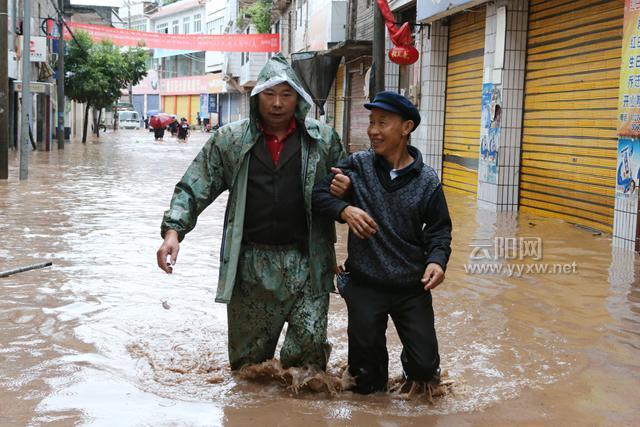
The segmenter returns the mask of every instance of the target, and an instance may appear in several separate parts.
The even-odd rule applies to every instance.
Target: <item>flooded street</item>
[[[433,294],[442,367],[455,383],[455,392],[436,400],[433,405],[386,395],[364,396],[342,393],[335,397],[308,392],[294,393],[275,384],[257,384],[232,376],[227,363],[225,306],[214,302],[226,193],[200,216],[196,229],[184,239],[173,275],[166,275],[156,267],[155,253],[161,242],[159,225],[176,183],[209,134],[196,132],[186,145],[168,136],[163,144],[154,143],[152,134],[142,130],[104,133],[98,141],[74,142],[60,151],[31,153],[28,182],[18,182],[18,153],[10,152],[10,180],[0,182],[0,271],[51,260],[54,266],[0,279],[0,425],[208,426],[285,425],[331,426],[478,425],[634,425],[640,417],[640,285],[637,277],[640,264],[633,253],[613,251],[609,235],[598,235],[556,220],[478,210],[474,199],[449,192],[447,196],[454,224],[453,252],[445,282]],[[537,241],[542,253],[522,259],[497,258],[498,265],[529,264],[534,270],[481,272],[471,268],[487,264],[487,252],[494,256],[498,243]],[[333,347],[329,370],[337,373],[347,361],[346,309],[340,297],[331,295],[329,334]],[[401,375],[399,339],[389,321],[390,377]],[[340,227],[339,262],[345,261],[346,228]],[[540,265],[567,267],[552,274],[536,270]]]

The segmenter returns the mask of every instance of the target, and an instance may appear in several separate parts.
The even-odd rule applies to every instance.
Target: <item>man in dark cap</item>
[[[420,151],[408,143],[410,135],[420,123],[419,111],[408,99],[396,93],[385,91],[377,94],[372,102],[363,105],[371,111],[368,132],[372,149],[352,154],[331,171],[347,175],[351,183],[350,195],[343,199],[331,196],[332,174],[316,185],[313,195],[313,211],[349,225],[348,258],[345,264],[346,272],[339,275],[338,288],[346,302],[348,310],[349,371],[356,381],[354,391],[364,394],[388,389],[388,357],[385,335],[388,317],[392,317],[403,346],[401,357],[406,383],[438,381],[440,369],[431,293],[444,279],[444,272],[449,258],[452,225],[442,187],[435,171],[423,163]]]

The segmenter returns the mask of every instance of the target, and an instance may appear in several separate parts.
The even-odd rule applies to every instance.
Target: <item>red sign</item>
[[[164,79],[159,79],[159,93],[162,95],[179,95],[190,94],[213,93],[218,93],[224,90],[225,84],[222,80],[219,73],[215,74],[210,73],[205,75]]]
[[[84,24],[73,22],[67,22],[68,26],[73,30],[82,30],[88,33],[94,41],[109,40],[116,46],[137,46],[142,42],[146,48],[155,48],[200,51],[236,52],[280,52],[279,34],[230,34],[220,35],[198,34],[171,34],[148,32],[115,28],[89,24]],[[69,40],[71,36],[65,27],[64,39]]]
[[[419,57],[419,53],[414,46],[409,45],[407,46],[395,46],[389,51],[388,55],[391,61],[401,65],[409,65],[415,63]]]
[[[395,21],[387,0],[377,0],[378,7],[383,17],[391,39],[395,47],[390,50],[388,55],[391,61],[403,65],[407,65],[412,64],[418,60],[419,53],[413,45],[413,39],[409,25],[406,21],[400,28],[397,28]]]

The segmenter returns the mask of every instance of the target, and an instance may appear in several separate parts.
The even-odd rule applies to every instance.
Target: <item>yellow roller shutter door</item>
[[[163,111],[167,113],[168,114],[174,114],[175,108],[175,96],[171,95],[167,96],[163,96]]]
[[[520,191],[520,211],[548,216],[610,232],[613,221],[615,172],[617,153],[616,123],[624,1],[596,1],[536,0],[530,2],[527,62],[525,85]]]
[[[485,22],[485,5],[450,17],[446,94],[443,167],[442,180],[446,187],[475,195],[477,191],[477,176],[480,134],[482,84],[484,56]]]
[[[200,110],[200,95],[191,95],[190,98],[191,107],[190,108],[190,114],[188,118],[189,123],[192,124],[197,124],[197,114]]]
[[[189,118],[190,97],[189,95],[182,95],[177,97],[177,101],[176,114],[179,121],[181,117]]]

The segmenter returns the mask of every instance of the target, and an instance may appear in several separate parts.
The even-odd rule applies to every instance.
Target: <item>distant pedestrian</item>
[[[159,127],[154,127],[154,138],[156,141],[161,140],[163,140],[164,135],[165,131],[165,128],[163,127],[157,126]]]
[[[113,127],[114,131],[116,131],[118,130],[119,122],[119,115],[117,109],[116,109],[114,113],[113,120]]]
[[[168,126],[168,128],[171,134],[171,136],[176,136],[178,130],[179,124],[178,120],[176,115],[172,115],[172,121]]]
[[[199,112],[197,112],[197,121],[198,127],[201,127],[202,123],[202,119]]]

